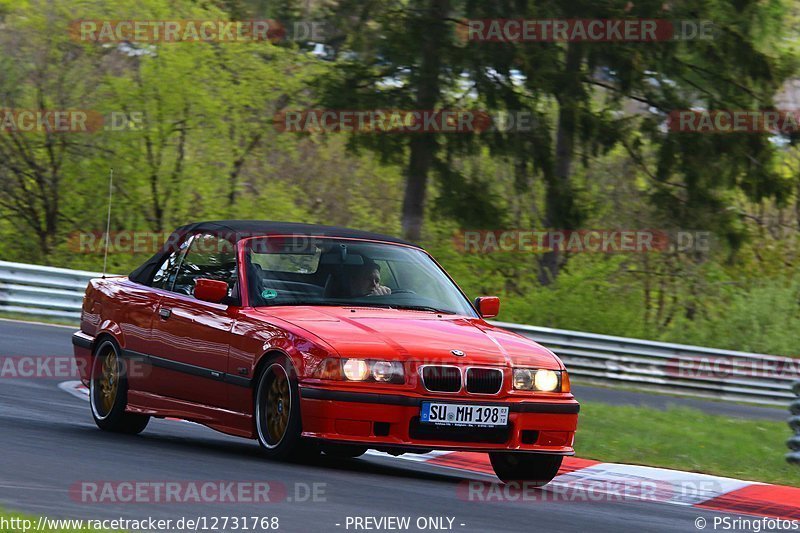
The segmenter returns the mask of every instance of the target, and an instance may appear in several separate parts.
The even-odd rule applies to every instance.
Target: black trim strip
[[[508,406],[512,412],[531,413],[578,414],[581,406],[577,403],[544,402],[503,403],[495,402],[453,400],[447,399],[426,399],[397,395],[335,391],[316,388],[300,387],[301,397],[305,399],[326,400],[361,403],[369,403],[418,407],[424,401],[440,401],[444,403],[461,404],[477,404],[491,406]]]
[[[72,344],[75,346],[91,350],[93,347],[94,342],[94,338],[86,334],[81,331],[76,331],[72,336]]]
[[[326,400],[361,403],[370,403],[407,406],[420,406],[420,400],[416,398],[398,395],[379,394],[371,393],[357,393],[338,391],[334,391],[316,388],[300,387],[301,398],[305,399]]]
[[[224,381],[233,385],[242,386],[240,387],[250,388],[252,380],[250,378],[246,378],[241,376],[230,374],[225,374]]]
[[[518,403],[519,409],[510,408],[514,411],[526,413],[538,413],[561,414],[578,414],[580,410],[580,404],[576,403],[565,403],[549,402],[545,403],[535,402]]]
[[[171,360],[130,350],[124,350],[123,353],[126,358],[141,360],[153,366],[217,381],[222,381],[233,385],[250,388],[251,383],[250,379],[186,363]]]

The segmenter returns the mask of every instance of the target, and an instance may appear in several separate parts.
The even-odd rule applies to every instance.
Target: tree
[[[50,6],[52,17],[45,17],[32,6],[27,16],[19,16],[21,12],[9,7],[3,21],[4,30],[0,36],[0,102],[3,108],[0,130],[0,214],[29,229],[36,238],[39,256],[46,256],[50,253],[64,218],[63,206],[68,200],[77,176],[75,172],[84,151],[92,149],[91,134],[81,129],[80,116],[89,117],[84,102],[94,94],[93,80],[97,75],[96,57],[69,39],[63,23],[71,12],[62,3]],[[78,120],[73,131],[65,131],[55,120],[51,112],[60,112],[71,122],[73,116]]]
[[[0,38],[4,75],[0,82],[0,97],[4,107],[14,110],[83,109],[103,123],[88,133],[18,132],[0,133],[0,206],[3,216],[30,229],[39,239],[40,256],[47,256],[57,241],[62,221],[74,228],[101,229],[106,219],[98,214],[98,205],[104,206],[109,166],[115,168],[115,193],[124,209],[114,210],[114,225],[130,230],[145,227],[157,233],[204,212],[211,218],[236,214],[238,196],[248,164],[263,154],[259,151],[273,134],[272,120],[276,110],[299,95],[319,64],[292,47],[282,48],[267,42],[152,43],[132,42],[97,43],[77,40],[68,30],[77,10],[88,20],[227,20],[227,14],[217,8],[198,6],[192,1],[166,3],[160,0],[85,0],[78,7],[71,2],[32,2],[31,6],[8,5],[7,30]]]
[[[577,229],[585,218],[588,207],[579,201],[579,185],[575,181],[575,158],[579,153],[585,166],[594,154],[605,153],[620,142],[650,181],[650,201],[661,211],[661,223],[680,228],[703,226],[724,233],[733,245],[741,236],[737,219],[726,211],[726,193],[739,190],[754,200],[768,197],[787,198],[787,183],[771,167],[775,148],[767,135],[708,135],[674,134],[663,129],[670,112],[700,105],[708,109],[763,109],[771,107],[773,96],[793,70],[787,56],[779,46],[783,27],[781,3],[740,2],[735,10],[726,2],[680,3],[644,2],[634,3],[620,0],[608,3],[543,1],[480,3],[466,13],[473,18],[576,19],[660,19],[713,21],[716,31],[713,39],[663,42],[469,43],[472,61],[470,76],[485,99],[501,99],[509,105],[522,105],[545,114],[554,103],[554,124],[542,120],[538,139],[553,138],[550,152],[533,171],[542,174],[547,192],[542,225],[547,228]],[[540,280],[544,285],[555,279],[564,260],[555,249],[540,260]],[[528,161],[533,139],[519,139],[508,145],[521,161]]]
[[[408,1],[374,0],[367,2],[343,1],[334,5],[327,17],[333,26],[344,30],[330,38],[329,43],[336,52],[335,70],[322,81],[320,99],[325,107],[337,109],[387,109],[432,111],[444,108],[457,101],[463,52],[456,42],[450,17],[453,6],[451,0],[412,0]],[[383,161],[403,165],[406,173],[402,211],[402,233],[413,241],[421,238],[431,171],[443,168],[440,154],[450,152],[444,145],[451,141],[436,133],[422,132],[409,134],[357,134],[351,139],[353,148],[366,147],[379,153]]]
[[[545,185],[545,201],[540,223],[545,228],[577,230],[587,216],[575,178],[576,153],[586,165],[590,155],[605,152],[620,142],[630,149],[631,157],[643,164],[648,159],[640,150],[649,146],[656,152],[656,169],[644,169],[654,177],[651,200],[665,211],[681,213],[670,221],[679,225],[713,213],[723,219],[721,195],[732,188],[747,191],[753,198],[786,194],[786,187],[769,167],[773,148],[765,136],[692,139],[664,133],[663,124],[669,112],[702,104],[713,107],[768,108],[773,95],[791,71],[784,54],[768,52],[780,38],[782,5],[747,1],[734,10],[725,2],[671,5],[660,2],[633,3],[621,0],[602,4],[587,1],[459,2],[440,0],[374,1],[368,3],[343,1],[332,5],[330,18],[347,30],[328,42],[337,52],[336,72],[324,82],[321,101],[328,107],[425,109],[467,102],[489,110],[528,110],[541,119],[534,131],[486,134],[477,141],[490,147],[493,155],[516,159],[519,184],[525,183],[530,175],[540,176]],[[464,19],[640,19],[712,20],[718,28],[714,40],[647,42],[557,42],[499,43],[471,41],[460,47],[455,32],[463,31]],[[475,152],[475,139],[416,134],[404,136],[355,136],[352,145],[376,150],[384,160],[407,166],[403,221],[404,234],[414,239],[420,236],[429,173],[434,169],[449,190],[460,191],[471,182],[450,172],[449,163],[460,154]],[[541,258],[538,275],[543,285],[554,281],[565,258],[555,249]],[[443,193],[451,212],[470,211],[473,195]],[[734,241],[736,221],[730,219],[716,225]],[[711,148],[725,155],[709,166],[706,156]],[[630,114],[631,101],[647,106],[637,117]]]

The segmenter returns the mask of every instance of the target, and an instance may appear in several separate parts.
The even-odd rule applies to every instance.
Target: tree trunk
[[[447,37],[446,17],[449,11],[449,0],[428,0],[423,25],[421,48],[422,52],[420,64],[416,77],[416,110],[431,110],[435,108],[440,98],[440,74],[442,49]],[[402,212],[402,228],[405,238],[415,242],[420,239],[423,225],[428,178],[438,146],[433,134],[424,133],[415,135],[410,142],[410,153],[407,171],[405,191]]]
[[[404,198],[402,214],[402,226],[404,237],[412,241],[420,240],[423,224],[429,171],[432,165],[437,142],[429,134],[415,136],[410,142],[410,156]]]
[[[581,75],[582,54],[580,45],[570,42],[567,49],[565,70],[562,77],[563,90],[558,98],[559,107],[554,166],[553,171],[546,173],[546,203],[544,224],[546,228],[556,230],[575,230],[580,222],[580,216],[575,205],[570,178],[574,151],[577,113],[576,107],[579,101],[579,94],[582,88]],[[539,262],[539,281],[543,286],[555,282],[563,262],[562,255],[558,249],[554,249],[543,254]]]

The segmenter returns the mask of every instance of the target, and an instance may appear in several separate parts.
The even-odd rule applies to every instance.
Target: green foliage
[[[712,296],[706,304],[708,312],[698,319],[690,320],[681,316],[662,338],[669,341],[706,346],[713,346],[734,350],[793,356],[800,357],[800,347],[797,333],[800,329],[800,281],[775,279],[748,287],[737,285],[729,288],[722,294]]]
[[[645,337],[647,333],[643,317],[642,290],[640,286],[623,282],[618,273],[623,257],[609,257],[598,260],[590,258],[578,258],[571,260],[568,269],[560,274],[556,283],[551,286],[534,289],[526,297],[509,302],[508,313],[520,322],[550,327],[600,333],[612,332],[621,336]]]

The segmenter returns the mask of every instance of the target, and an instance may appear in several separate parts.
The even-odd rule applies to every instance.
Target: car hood
[[[255,311],[265,319],[276,318],[309,333],[331,347],[342,356],[347,356],[471,364],[480,365],[527,366],[550,369],[559,369],[564,367],[552,352],[531,340],[491,325],[480,319],[461,316],[438,314],[430,312],[375,308],[354,308],[294,306],[262,308]],[[460,350],[466,354],[462,357],[453,355],[452,350]]]

